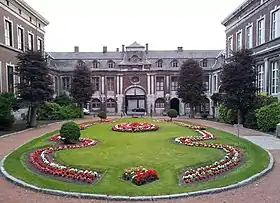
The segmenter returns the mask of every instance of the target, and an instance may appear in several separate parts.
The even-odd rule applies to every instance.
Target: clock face
[[[132,57],[132,62],[135,63],[137,63],[139,61],[139,57],[135,55]]]

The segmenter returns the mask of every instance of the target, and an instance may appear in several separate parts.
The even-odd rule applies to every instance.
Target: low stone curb
[[[93,194],[73,192],[65,192],[65,191],[42,188],[29,184],[10,175],[10,174],[6,172],[4,167],[4,163],[8,155],[3,158],[0,163],[0,170],[4,177],[15,184],[40,192],[48,194],[63,196],[73,197],[77,198],[96,199],[107,200],[140,201],[148,201],[146,200],[153,201],[167,199],[171,199],[186,198],[186,197],[202,195],[218,193],[232,189],[244,186],[263,176],[273,169],[274,163],[274,159],[271,153],[267,150],[266,150],[269,155],[270,160],[267,168],[260,172],[238,183],[223,187],[203,190],[199,191],[185,193],[177,194],[166,195],[154,196],[136,196],[132,197],[128,196],[115,196],[100,194]]]

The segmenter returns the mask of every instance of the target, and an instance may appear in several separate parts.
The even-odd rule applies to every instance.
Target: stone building
[[[247,0],[231,13],[222,23],[226,28],[226,37],[227,41],[226,46],[226,58],[229,58],[234,50],[235,51],[244,48],[252,49],[257,61],[256,67],[258,71],[257,84],[261,92],[280,97],[280,82],[279,78],[280,58],[280,0]]]
[[[92,72],[91,76],[95,91],[88,106],[91,111],[105,110],[109,113],[116,114],[123,112],[130,114],[133,109],[145,109],[147,113],[151,112],[158,114],[162,114],[166,108],[175,108],[182,116],[187,112],[188,108],[178,99],[176,94],[177,86],[177,79],[179,68],[184,61],[189,58],[193,58],[199,62],[205,71],[205,82],[207,89],[208,98],[214,92],[218,90],[218,79],[217,75],[224,61],[224,55],[222,50],[184,50],[182,46],[174,50],[165,50],[161,51],[149,50],[148,44],[143,46],[135,42],[128,46],[123,45],[120,51],[117,47],[116,51],[108,51],[106,46],[104,46],[102,52],[79,52],[79,47],[75,47],[73,52],[48,52],[48,62],[53,76],[55,92],[58,94],[64,91],[69,92],[71,85],[71,80],[74,68],[79,60],[83,61],[91,68]],[[203,109],[208,113],[212,115],[211,101],[208,99]],[[197,107],[197,113],[201,112],[203,108]]]

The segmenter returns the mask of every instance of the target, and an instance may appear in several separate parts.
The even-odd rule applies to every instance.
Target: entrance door
[[[132,112],[136,109],[142,109],[146,110],[146,98],[144,90],[138,87],[133,87],[128,90],[125,95],[125,110],[127,114],[132,114]]]
[[[175,98],[173,98],[170,102],[170,107],[171,109],[175,109],[178,113],[179,115],[179,106],[180,104],[179,99]]]

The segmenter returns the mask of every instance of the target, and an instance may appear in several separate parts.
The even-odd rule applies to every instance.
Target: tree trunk
[[[38,108],[38,106],[36,105],[32,105],[30,109],[30,119],[28,127],[31,127],[32,128],[37,126],[37,120],[36,116]]]
[[[195,114],[194,110],[194,106],[190,105],[190,117],[192,118],[196,117],[193,115]]]
[[[240,109],[238,109],[238,116],[237,114],[238,118],[238,124],[243,124],[242,113]]]
[[[84,107],[84,103],[82,103],[80,104],[81,112],[81,116],[79,117],[83,118],[84,116],[84,112],[83,111]]]

